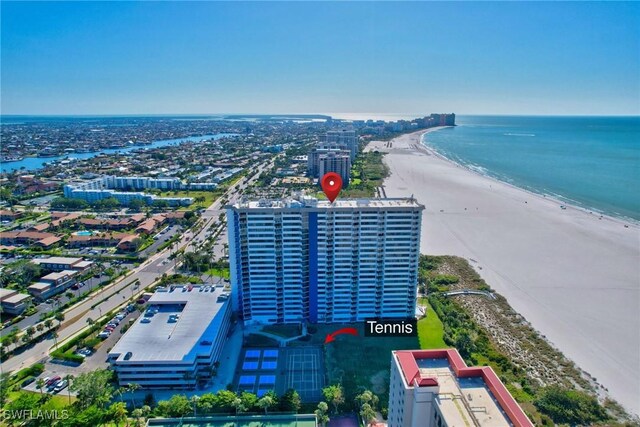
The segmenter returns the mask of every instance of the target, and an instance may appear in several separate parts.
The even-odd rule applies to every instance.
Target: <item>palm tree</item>
[[[376,420],[376,413],[374,409],[367,403],[366,403],[362,405],[362,406],[359,414],[367,426],[368,425],[372,423],[372,422]]]
[[[59,327],[62,321],[63,321],[65,317],[63,313],[61,312],[59,312],[54,315],[55,319],[59,322],[58,325]]]
[[[123,401],[122,397],[125,391],[126,391],[124,387],[119,387],[114,390],[114,395],[115,393],[118,397],[121,403],[123,403]]]
[[[263,397],[258,400],[257,405],[265,411],[265,416],[268,412],[268,409],[273,406],[275,405],[275,401],[273,397],[269,394],[265,394]]]
[[[234,399],[231,406],[236,409],[236,417],[240,411],[241,412],[245,410],[242,400],[238,397]]]
[[[126,405],[122,402],[118,402],[120,403],[115,403],[111,405],[109,411],[117,427],[120,421],[126,420],[127,416],[127,412]]]
[[[197,417],[197,405],[199,398],[200,397],[195,395],[190,398],[193,407],[194,413],[194,417]]]
[[[136,391],[142,387],[139,384],[135,383],[129,383],[127,386],[127,391],[132,394],[131,395],[132,407],[134,408],[136,407],[135,396],[135,391]]]
[[[67,381],[67,385],[68,399],[70,405],[71,403],[71,394],[70,396],[71,383],[74,378],[73,375],[69,374],[68,374],[63,378]]]
[[[53,320],[49,318],[44,321],[44,324],[45,328],[49,329],[51,328],[53,324]]]
[[[12,344],[16,345],[18,343],[19,339],[18,335],[16,334],[15,334],[11,336],[10,340]]]
[[[40,378],[39,377],[36,383],[36,387],[40,390],[41,395],[43,395],[43,389],[45,385],[44,379]]]
[[[131,413],[135,420],[135,425],[136,427],[140,427],[142,426],[142,422],[141,419],[143,415],[142,409],[138,408],[136,409],[134,409]]]
[[[324,427],[329,420],[328,411],[328,406],[326,402],[320,402],[315,412],[316,415],[320,426]]]
[[[194,380],[194,378],[193,374],[189,371],[185,371],[183,375],[183,378],[186,383],[190,383],[193,378]],[[189,384],[189,388],[195,387],[195,384]]]

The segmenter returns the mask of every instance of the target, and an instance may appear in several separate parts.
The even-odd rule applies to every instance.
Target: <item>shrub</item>
[[[551,386],[544,389],[538,398],[533,402],[538,410],[547,415],[557,424],[584,425],[588,425],[608,420],[608,416],[605,410],[598,402],[596,398],[576,390],[563,389],[557,386]]]

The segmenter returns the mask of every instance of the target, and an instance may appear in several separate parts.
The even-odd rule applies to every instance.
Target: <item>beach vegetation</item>
[[[435,317],[442,323],[442,338],[447,347],[455,347],[468,365],[491,366],[513,396],[533,422],[537,425],[567,424],[574,425],[611,425],[613,420],[627,420],[626,415],[614,401],[603,405],[599,402],[591,385],[581,374],[573,363],[556,350],[513,310],[502,296],[494,293],[495,299],[476,295],[446,297],[442,291],[467,289],[493,291],[465,259],[450,256],[420,257],[419,279],[428,287],[426,318],[419,321],[419,335],[422,323],[429,320],[429,309],[437,315],[431,318],[432,328],[436,328]],[[528,362],[520,360],[521,352],[526,352],[526,360],[539,360],[542,366],[557,366],[557,371],[535,371]],[[421,346],[431,342],[420,334]],[[511,340],[511,346],[503,346],[505,340]]]
[[[570,389],[566,389],[556,386],[550,386],[540,390],[539,396],[534,403],[539,410],[550,417],[555,424],[584,425],[588,425],[605,422],[609,419],[606,410],[601,406],[596,398],[578,390]]]
[[[384,164],[383,159],[384,154],[377,152],[361,152],[353,163],[350,178],[350,184],[348,188],[344,189],[341,196],[347,198],[372,197],[376,196],[376,189],[382,185],[384,180],[389,174],[388,166]]]

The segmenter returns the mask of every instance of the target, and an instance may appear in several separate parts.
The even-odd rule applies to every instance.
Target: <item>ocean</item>
[[[447,128],[425,135],[423,142],[447,158],[476,171],[530,191],[551,196],[564,202],[613,216],[640,221],[640,117],[498,116],[456,116],[456,128]]]

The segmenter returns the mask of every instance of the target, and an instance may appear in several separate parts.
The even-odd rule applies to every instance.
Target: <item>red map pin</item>
[[[324,175],[320,181],[321,186],[324,192],[327,197],[332,203],[336,199],[342,188],[343,183],[340,175],[334,172],[329,172]]]

